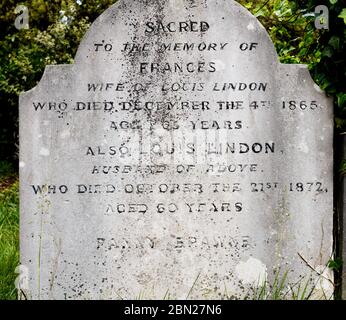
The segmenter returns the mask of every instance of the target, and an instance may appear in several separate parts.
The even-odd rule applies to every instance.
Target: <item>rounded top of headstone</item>
[[[227,61],[231,61],[229,56],[234,56],[235,62],[240,54],[245,63],[247,59],[257,66],[258,63],[271,65],[278,61],[276,50],[266,30],[256,18],[246,9],[238,3],[232,0],[134,0],[128,1],[120,0],[96,19],[82,41],[75,58],[76,63],[82,63],[93,64],[99,60],[113,62],[119,61],[124,55],[124,50],[126,43],[138,44],[138,52],[133,52],[132,59],[147,58],[159,58],[160,50],[164,51],[165,56],[191,54],[195,56],[203,53],[218,58],[222,46],[227,42]],[[148,51],[143,53],[143,44],[148,44],[144,49]],[[164,42],[165,47],[161,48]]]

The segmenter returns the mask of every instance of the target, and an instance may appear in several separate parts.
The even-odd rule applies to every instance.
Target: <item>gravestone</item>
[[[27,268],[28,282],[22,289],[22,298],[33,299],[131,299],[135,298],[164,299],[243,299],[265,283],[272,284],[286,276],[285,288],[296,292],[306,284],[313,290],[311,298],[330,297],[333,289],[333,275],[326,266],[333,253],[333,116],[332,103],[313,81],[305,65],[281,64],[267,32],[254,16],[236,2],[229,0],[121,0],[104,12],[92,25],[82,41],[72,65],[47,66],[38,86],[20,96],[20,136],[21,264]]]

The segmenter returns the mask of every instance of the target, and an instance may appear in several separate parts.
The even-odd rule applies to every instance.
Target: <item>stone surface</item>
[[[20,96],[20,161],[21,229],[21,263],[28,268],[28,287],[22,289],[28,299],[58,299],[203,298],[243,298],[264,281],[273,283],[276,275],[288,274],[287,285],[304,284],[310,279],[316,286],[312,298],[331,294],[333,277],[326,265],[332,254],[333,202],[333,111],[331,102],[312,80],[306,66],[281,64],[268,34],[255,17],[237,3],[229,0],[158,0],[123,0],[106,10],[93,24],[81,43],[73,65],[47,66],[39,85]]]

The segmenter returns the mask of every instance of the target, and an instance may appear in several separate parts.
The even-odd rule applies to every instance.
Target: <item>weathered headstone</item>
[[[104,12],[93,24],[80,45],[73,65],[48,66],[39,85],[20,97],[21,264],[28,268],[28,288],[22,289],[28,299],[127,299],[139,297],[150,298],[243,298],[264,281],[271,283],[287,274],[286,286],[295,290],[311,279],[309,288],[316,287],[312,297],[331,296],[333,276],[326,266],[332,255],[333,200],[332,154],[333,118],[331,102],[312,80],[306,66],[281,64],[268,34],[254,16],[236,2],[229,0],[133,0],[119,2]]]

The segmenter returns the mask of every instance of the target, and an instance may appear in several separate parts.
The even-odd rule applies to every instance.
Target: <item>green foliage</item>
[[[318,64],[312,65],[311,72],[314,79],[327,94],[334,97],[335,111],[336,116],[341,119],[346,119],[346,65],[345,61],[346,53],[345,49],[346,31],[346,26],[341,18],[337,18],[343,10],[341,5],[341,1],[334,1],[330,4],[326,1],[309,0],[306,5],[313,6],[320,4],[324,4],[328,5],[330,17],[329,19],[330,29],[321,31],[316,50],[321,51],[321,59]],[[345,123],[341,123],[340,130],[345,130]]]
[[[12,176],[15,172],[15,171],[12,164],[11,163],[6,161],[1,161],[0,159],[0,182],[6,178]]]
[[[310,279],[302,279],[298,281],[293,285],[289,285],[287,280],[288,274],[286,271],[282,276],[279,272],[277,272],[273,281],[270,285],[267,281],[252,289],[253,293],[248,295],[247,299],[250,300],[309,300],[313,293],[315,286],[312,284]]]
[[[297,1],[280,0],[260,1],[253,1],[249,2],[240,0],[239,2],[249,9],[261,22],[267,30],[275,46],[282,63],[295,63],[312,65],[319,62],[322,54],[316,49],[316,44],[319,38],[319,31],[315,29],[313,22],[315,18],[304,14],[304,10],[300,10]]]
[[[279,56],[282,63],[292,63],[307,64],[314,80],[326,93],[334,98],[336,121],[336,127],[341,130],[346,130],[346,67],[345,62],[346,52],[345,48],[346,32],[345,22],[341,19],[345,19],[346,9],[342,7],[342,1],[334,0],[325,1],[321,0],[289,1],[290,0],[248,1],[240,0],[239,2],[249,9],[264,25],[273,41]],[[314,12],[317,5],[326,5],[329,9],[329,30],[321,29],[316,29],[314,22],[316,18]]]
[[[341,163],[339,168],[339,172],[341,176],[345,175],[346,173],[346,160],[344,159]]]
[[[0,300],[9,299],[16,299],[15,280],[17,276],[14,271],[19,264],[19,218],[18,181],[8,188],[0,190]]]
[[[93,20],[97,17],[116,0],[83,1],[65,0],[44,1],[40,0],[18,2],[13,0],[7,0],[0,3],[0,104],[0,154],[2,158],[17,158],[18,124],[18,97],[20,92],[29,90],[35,86],[40,79],[47,64],[57,64],[72,63],[74,55],[83,36]],[[18,4],[23,4],[29,8],[29,29],[16,30],[14,23],[16,18],[15,9]]]
[[[284,293],[286,285],[287,277],[287,273],[284,273],[284,274],[280,280],[279,273],[277,273],[274,280],[273,285],[269,286],[267,281],[255,289],[254,296],[254,300],[282,300],[286,297],[287,293]]]
[[[289,272],[284,272],[276,271],[274,275],[274,279],[270,281],[268,279],[262,283],[258,283],[257,286],[253,285],[245,300],[330,300],[336,298],[334,294],[328,290],[326,291],[323,283],[330,282],[335,289],[335,284],[322,273],[314,269],[310,274],[306,273],[304,277],[301,277],[294,282],[289,279]],[[340,260],[330,260],[325,268],[325,270],[329,268],[333,269],[334,265],[340,268]]]
[[[332,269],[337,271],[341,271],[342,270],[343,262],[341,258],[335,258],[334,260],[330,260],[328,263],[328,267]]]
[[[338,17],[343,19],[345,24],[346,24],[346,8],[343,8],[342,12],[340,13]]]

